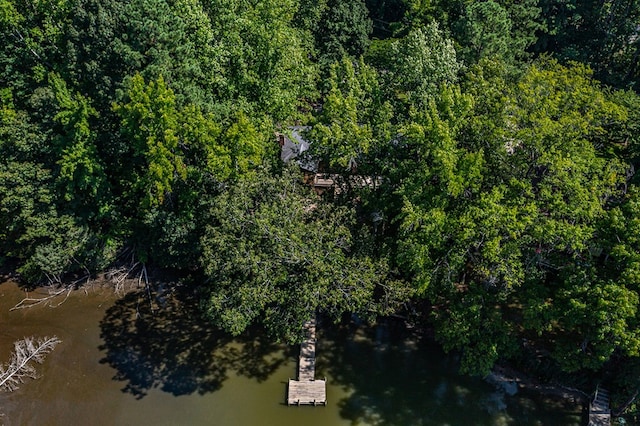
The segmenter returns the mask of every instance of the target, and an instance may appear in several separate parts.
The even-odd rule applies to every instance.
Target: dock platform
[[[326,405],[326,381],[324,380],[302,381],[290,379],[288,383],[288,390],[287,405]]]

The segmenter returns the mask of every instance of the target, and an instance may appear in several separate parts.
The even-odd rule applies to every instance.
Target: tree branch
[[[32,361],[40,364],[43,362],[46,355],[54,349],[57,344],[62,343],[56,336],[39,339],[34,341],[34,337],[25,338],[14,343],[15,350],[12,355],[9,364],[5,365],[0,364],[0,390],[11,392],[18,389],[20,384],[24,383],[26,378],[37,378],[36,369],[30,364]]]

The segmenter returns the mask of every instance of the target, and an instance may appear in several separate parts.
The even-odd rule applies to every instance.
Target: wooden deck
[[[298,381],[313,381],[315,378],[315,342],[305,341],[301,345],[298,369]]]
[[[607,390],[599,387],[596,391],[595,396],[589,407],[589,426],[611,426],[611,417],[609,405],[609,394]]]
[[[287,394],[287,405],[326,405],[326,380],[315,380],[315,356],[316,334],[316,327],[315,320],[305,323],[305,330],[307,338],[301,345],[300,354],[298,362],[298,369],[297,380],[289,380]]]
[[[290,379],[288,383],[288,397],[287,401],[288,405],[326,405],[326,381],[324,380],[302,381]]]

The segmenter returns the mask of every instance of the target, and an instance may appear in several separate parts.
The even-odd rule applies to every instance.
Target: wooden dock
[[[607,390],[602,388],[598,388],[593,400],[589,406],[589,421],[588,426],[611,426],[611,416],[609,404],[609,394]]]
[[[289,378],[287,394],[287,405],[326,405],[326,380],[315,380],[315,356],[316,334],[316,327],[315,320],[310,320],[305,325],[305,330],[307,338],[301,345],[300,353],[298,363],[298,372],[296,381]]]

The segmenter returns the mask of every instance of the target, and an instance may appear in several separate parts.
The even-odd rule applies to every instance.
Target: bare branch
[[[49,296],[44,297],[40,298],[34,298],[26,297],[9,310],[11,311],[28,308],[42,304],[55,298],[66,292],[67,293],[63,301],[52,307],[56,307],[59,306],[66,301],[73,287],[74,286],[70,285],[49,293]]]
[[[70,285],[66,287],[68,290],[66,295],[64,299],[60,302],[55,305],[50,305],[48,306],[54,308],[63,304],[68,298],[73,288],[73,285]]]
[[[124,289],[124,284],[126,279],[130,277],[131,273],[141,264],[138,262],[133,262],[133,258],[129,268],[123,266],[117,269],[113,269],[107,272],[107,278],[111,279],[115,284],[115,289],[116,293],[121,293]]]
[[[6,365],[0,363],[0,390],[11,392],[19,388],[20,384],[24,383],[26,378],[37,379],[37,374],[32,362],[40,364],[43,362],[47,354],[53,350],[57,344],[62,341],[55,337],[47,337],[35,340],[31,337],[25,338],[14,343],[14,350],[10,362]]]

